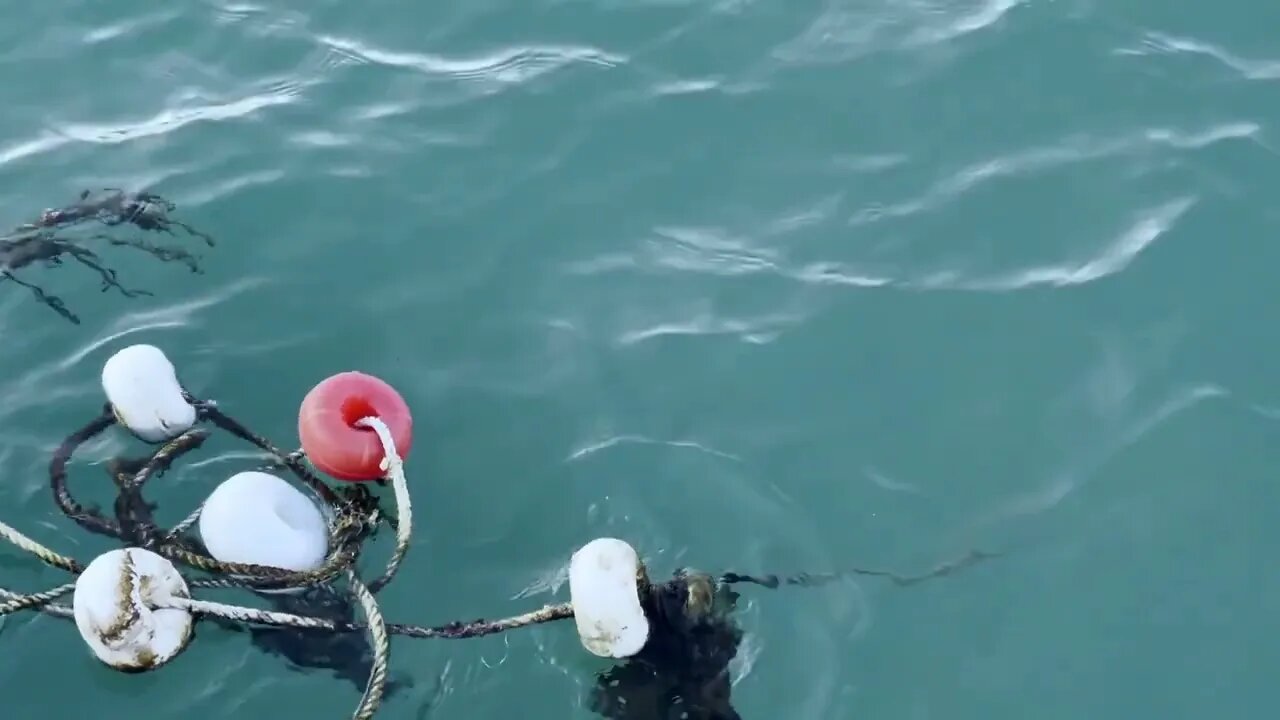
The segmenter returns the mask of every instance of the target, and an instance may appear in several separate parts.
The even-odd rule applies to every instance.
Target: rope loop
[[[369,584],[370,591],[375,593],[389,583],[395,574],[410,546],[412,529],[412,512],[410,496],[403,468],[403,462],[398,453],[389,427],[378,416],[368,416],[357,420],[356,425],[370,428],[376,433],[383,447],[384,457],[380,466],[392,485],[397,507],[396,524],[396,546],[383,575]]]

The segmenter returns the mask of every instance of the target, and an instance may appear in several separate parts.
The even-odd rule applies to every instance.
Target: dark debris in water
[[[365,689],[374,660],[373,651],[364,633],[343,633],[270,626],[245,626],[239,623],[213,618],[214,622],[228,630],[248,633],[252,644],[261,651],[286,660],[289,668],[296,671],[327,670],[336,678],[349,682],[361,692]],[[267,595],[274,611],[321,618],[342,623],[356,622],[355,605],[350,597],[329,586],[314,586],[298,592]],[[384,691],[386,697],[390,698],[402,690],[414,687],[413,679],[407,675],[394,673],[388,678]]]
[[[103,293],[114,288],[126,297],[152,296],[149,291],[124,287],[117,275],[89,245],[94,242],[104,242],[110,246],[135,248],[149,254],[164,262],[182,262],[192,273],[202,273],[197,257],[180,245],[162,245],[140,238],[122,238],[102,231],[76,240],[67,233],[71,228],[86,224],[95,224],[110,228],[128,227],[144,231],[176,235],[175,229],[182,229],[187,236],[202,239],[210,248],[216,244],[213,237],[169,216],[176,206],[159,195],[147,192],[127,192],[113,187],[97,192],[83,191],[77,201],[64,207],[45,209],[37,220],[19,226],[0,240],[0,282],[9,281],[30,289],[37,299],[73,324],[79,324],[80,320],[59,297],[49,294],[39,285],[19,277],[18,272],[37,264],[57,268],[68,258],[95,271],[101,280]]]

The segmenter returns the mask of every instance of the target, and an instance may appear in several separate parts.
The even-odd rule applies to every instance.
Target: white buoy
[[[294,486],[277,476],[257,471],[237,473],[223,482],[206,499],[199,517],[199,534],[210,555],[223,562],[247,563],[277,567],[293,571],[314,570],[322,565],[328,552],[328,527],[324,515],[314,502]]]
[[[152,345],[138,344],[119,350],[105,362],[102,372],[102,386],[119,422],[145,442],[156,443],[176,437],[193,426],[196,420],[196,409],[185,399],[173,365],[160,349]]]
[[[190,598],[186,583],[170,561],[148,550],[137,548],[124,548],[109,551],[95,558],[77,579],[73,597],[73,616],[81,637],[99,660],[119,670],[142,671],[159,667],[180,653],[191,640],[193,621],[189,611],[174,609],[151,609],[151,605],[169,597]]]
[[[648,639],[649,625],[640,602],[640,578],[644,569],[635,550],[626,542],[612,538],[599,538],[580,548],[572,557],[569,569],[569,586],[575,621],[581,642],[588,651],[600,657],[624,658],[639,653]]]

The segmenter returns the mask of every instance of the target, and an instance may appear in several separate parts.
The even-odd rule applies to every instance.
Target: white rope
[[[6,613],[28,608],[37,608],[51,615],[67,618],[73,617],[71,608],[47,601],[35,603],[35,599],[41,596],[48,596],[48,600],[65,595],[67,591],[74,590],[74,582],[46,592],[28,595],[10,591],[0,588],[0,600],[6,601],[5,607],[13,607]],[[73,573],[79,571],[79,565],[75,560],[61,555],[33,540],[8,524],[0,522],[0,537],[16,546],[32,554],[45,563]]]
[[[48,603],[38,607],[38,609],[52,616],[70,620],[73,616],[73,612],[71,608],[67,606],[53,603]],[[0,600],[11,601],[20,601],[30,596],[0,588]]]
[[[49,608],[52,600],[70,593],[74,592],[76,585],[75,581],[46,591],[26,595],[0,590],[0,598],[8,601],[0,604],[0,618],[17,611],[35,608]]]
[[[334,630],[338,627],[331,621],[324,619],[207,601],[175,597],[166,597],[153,603],[152,608],[183,610],[195,614],[208,615],[231,620],[305,629],[323,629]]]
[[[170,542],[176,539],[189,529],[198,521],[203,508],[202,502],[190,515],[175,526],[165,537],[165,542]]]
[[[372,591],[361,582],[353,569],[348,569],[347,578],[353,593],[363,610],[368,627],[371,645],[374,657],[368,682],[359,704],[353,716],[353,720],[370,720],[380,706],[384,693],[388,670],[390,650],[386,624]]]
[[[384,451],[384,458],[380,467],[392,484],[397,506],[396,546],[383,575],[369,584],[369,589],[375,592],[390,582],[407,552],[410,544],[412,525],[412,513],[411,502],[403,467],[403,461],[399,456],[389,428],[381,419],[375,416],[360,418],[355,424],[371,428],[378,436]]]
[[[369,680],[360,702],[353,716],[353,720],[370,720],[380,705],[384,693],[389,659],[389,644],[386,624],[373,595],[352,570],[348,570],[347,577],[353,593],[365,614],[374,657]],[[250,622],[307,629],[340,630],[339,625],[330,620],[171,596],[154,600],[147,611],[154,609],[170,609],[183,610],[196,614],[209,615],[242,622]]]

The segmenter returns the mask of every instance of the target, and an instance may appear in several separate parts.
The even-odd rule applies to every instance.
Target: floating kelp
[[[112,188],[93,193],[84,190],[76,202],[64,207],[45,209],[37,220],[19,226],[9,234],[0,238],[0,282],[7,280],[30,289],[38,300],[72,323],[79,324],[80,320],[59,297],[49,294],[40,285],[18,276],[18,272],[37,264],[52,267],[61,266],[66,257],[95,271],[101,280],[103,293],[113,288],[128,298],[153,295],[148,290],[126,288],[118,279],[116,271],[108,267],[90,245],[97,243],[140,250],[164,262],[179,262],[195,273],[202,273],[197,257],[179,245],[161,245],[137,237],[118,237],[109,232],[97,232],[80,237],[71,230],[80,225],[100,225],[107,228],[128,228],[171,235],[178,229],[210,246],[216,244],[211,236],[169,216],[177,206],[158,195],[146,192],[130,192]]]

